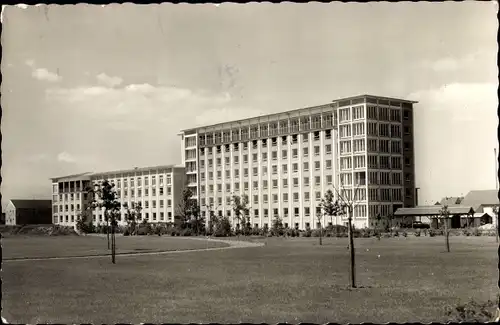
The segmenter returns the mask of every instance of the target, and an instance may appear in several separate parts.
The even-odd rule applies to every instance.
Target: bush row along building
[[[234,223],[231,205],[231,195],[249,195],[251,226],[270,226],[275,215],[281,217],[286,227],[317,228],[317,216],[320,212],[319,202],[327,190],[337,188],[343,196],[354,202],[353,224],[357,227],[373,226],[376,215],[387,215],[399,208],[416,206],[413,130],[413,106],[416,102],[401,99],[363,95],[337,100],[327,104],[181,131],[182,166],[164,166],[99,173],[86,173],[53,179],[53,223],[74,225],[78,213],[90,203],[83,190],[85,185],[104,179],[112,180],[117,186],[121,202],[142,202],[143,217],[151,222],[172,222],[178,200],[186,186],[193,192],[202,209],[202,215],[207,216],[205,206],[210,205],[221,215],[227,215]],[[339,217],[332,221],[328,216],[321,223],[346,224],[346,217]],[[104,220],[101,211],[94,211],[94,222],[99,223]]]

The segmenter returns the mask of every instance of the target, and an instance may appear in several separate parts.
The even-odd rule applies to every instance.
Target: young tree
[[[94,188],[89,190],[92,194],[92,198],[93,198],[91,206],[94,208],[104,209],[104,216],[109,229],[109,225],[111,225],[111,241],[112,259],[112,263],[115,264],[116,243],[115,238],[115,229],[118,224],[118,220],[117,220],[120,215],[120,203],[117,198],[117,194],[114,188],[115,185],[107,180],[105,180],[100,183],[94,185]],[[108,249],[109,247],[109,230],[108,231]]]
[[[497,205],[493,207],[493,213],[495,214],[496,226],[496,242],[500,241],[499,240],[499,228],[500,230],[499,223],[499,217],[498,219],[499,211],[499,206]]]
[[[353,192],[346,192],[341,193],[335,186],[334,188],[336,191],[337,196],[339,200],[341,210],[347,214],[348,224],[348,233],[350,256],[350,284],[352,288],[356,287],[355,259],[355,252],[353,234],[353,230],[352,217],[354,209],[356,205],[356,199],[358,196],[358,192],[359,188],[360,187],[356,186],[353,194],[348,194]],[[343,185],[341,181],[341,188],[343,188]]]
[[[140,203],[133,202],[130,208],[127,203],[124,203],[123,206],[126,210],[125,215],[126,221],[130,231],[131,236],[132,235],[137,235],[138,221],[142,219],[142,207]]]
[[[193,195],[192,191],[187,187],[183,192],[179,203],[177,207],[177,214],[180,218],[180,225],[181,229],[190,228],[198,234],[199,234],[199,225],[202,220],[200,213],[200,208],[196,199],[192,199]]]
[[[445,205],[440,209],[439,213],[442,217],[443,219],[445,240],[447,252],[450,252],[449,235],[448,222],[450,214],[449,209],[447,205]]]
[[[92,219],[91,214],[89,210],[82,210],[84,211],[79,212],[77,217],[76,226],[76,227],[78,231],[83,233],[87,233],[91,232],[92,228]]]
[[[242,230],[244,235],[246,235],[249,225],[249,211],[250,209],[248,205],[249,203],[248,195],[244,194],[240,196],[232,195],[232,208],[234,212],[234,218],[237,220],[238,224]]]
[[[334,215],[336,217],[340,215],[342,211],[341,212],[341,207],[339,201],[335,199],[334,194],[332,190],[327,190],[325,193],[324,197],[321,201],[320,206],[324,215],[330,217],[330,221],[333,226],[333,219]]]
[[[283,234],[284,230],[282,219],[277,215],[276,215],[273,220],[271,230],[272,235],[276,236],[280,236]]]
[[[320,230],[319,237],[319,244],[321,247],[322,243],[322,227],[323,229],[322,222],[322,218],[323,216],[321,212],[320,212],[316,214],[316,216],[319,226],[319,232]]]

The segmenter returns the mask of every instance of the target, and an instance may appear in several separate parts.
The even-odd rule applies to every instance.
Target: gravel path
[[[179,239],[190,240],[197,240],[217,242],[227,243],[230,246],[226,247],[195,249],[173,250],[167,251],[145,252],[117,253],[116,256],[125,257],[134,256],[157,255],[173,254],[184,253],[208,251],[221,250],[233,249],[237,248],[260,247],[265,245],[262,243],[254,243],[242,241],[238,241],[232,240],[199,238],[187,237],[178,237]],[[63,257],[27,258],[23,258],[3,259],[3,262],[16,262],[29,261],[52,260],[86,259],[93,258],[99,258],[110,257],[112,254],[102,254],[100,255],[67,256]],[[92,234],[89,236],[105,236],[107,235],[96,234]]]

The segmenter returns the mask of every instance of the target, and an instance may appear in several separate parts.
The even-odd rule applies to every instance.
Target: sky
[[[493,148],[498,147],[497,130],[498,123],[497,2],[339,3],[311,3],[191,5],[186,4],[136,5],[132,4],[97,6],[83,4],[69,5],[9,6],[2,9],[2,111],[2,205],[12,198],[51,198],[51,183],[49,178],[73,173],[181,163],[179,130],[186,128],[327,103],[342,97],[366,94],[419,100],[414,110],[415,126],[416,182],[420,190],[420,204],[432,203],[446,196],[464,195],[472,189],[495,189],[495,164]]]

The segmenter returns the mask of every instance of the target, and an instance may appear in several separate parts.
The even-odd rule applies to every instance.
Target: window
[[[299,209],[300,208],[296,207],[294,209],[294,217],[299,217]]]
[[[353,141],[353,144],[354,152],[364,152],[365,150],[365,139],[357,139]]]
[[[283,193],[283,202],[286,202],[284,203],[288,202],[288,193]]]
[[[315,186],[320,186],[321,182],[321,177],[319,176],[315,176]]]
[[[248,191],[249,187],[249,183],[248,182],[244,182],[244,191]]]
[[[305,186],[309,186],[309,177],[304,177],[303,181],[303,185]]]
[[[298,171],[298,163],[293,163],[292,165],[292,169],[293,173],[297,173]]]
[[[401,169],[402,165],[401,167],[401,157],[391,157],[391,169]]]
[[[320,164],[321,166],[320,161],[316,161],[314,162],[315,166],[315,171],[321,170],[320,169]]]
[[[287,159],[287,150],[282,150],[282,159]]]
[[[246,163],[244,164],[248,163],[248,154],[244,154],[246,155],[243,155],[243,163]]]
[[[364,106],[356,106],[352,108],[353,110],[353,118],[354,120],[359,119],[363,119],[364,117]]]
[[[248,177],[249,173],[249,169],[248,168],[244,168],[244,174],[243,172],[244,176],[243,174],[244,177]]]
[[[324,168],[328,169],[332,169],[332,160],[326,160],[325,165],[327,166]]]
[[[258,162],[258,155],[259,154],[256,153],[252,154],[253,163],[254,162]]]
[[[294,202],[298,202],[299,200],[299,193],[295,192],[294,194],[293,192],[293,200]]]
[[[234,172],[234,176],[235,178],[239,178],[239,169],[235,169]]]
[[[266,152],[263,152],[262,154],[262,158],[263,162],[267,162],[267,157],[268,157]]]
[[[148,207],[149,209],[149,201],[144,201],[145,205],[146,210]]]
[[[277,152],[278,151],[272,151],[272,159],[273,161],[277,160],[278,155]]]
[[[365,130],[364,123],[357,123],[353,124],[353,134],[354,136],[358,136],[365,135]]]
[[[226,169],[225,174],[226,179],[232,178],[231,177],[231,175],[230,170],[227,170]]]
[[[331,154],[332,152],[332,146],[331,144],[327,144],[325,147],[325,150],[326,154]]]
[[[272,198],[273,196],[273,203],[278,203],[278,195],[277,194],[273,194]]]
[[[307,172],[308,170],[309,172],[309,164],[308,162],[304,162],[303,165],[303,170]]]
[[[351,157],[341,157],[340,160],[341,169],[350,169],[352,168],[352,164]]]
[[[308,157],[309,153],[309,149],[308,151],[309,148],[305,147],[304,149],[303,147],[303,155],[304,157]]]
[[[327,185],[332,185],[333,179],[332,175],[327,175],[326,177],[326,181]]]
[[[288,179],[284,178],[285,179],[282,179],[283,186],[284,188],[288,188]]]
[[[304,213],[306,217],[310,216],[310,209],[309,207],[305,207],[304,209]]]
[[[283,211],[283,215],[284,217],[288,217],[288,208],[284,208]]]
[[[272,168],[272,174],[275,175],[278,173],[278,167],[277,165],[273,165]]]
[[[321,193],[320,191],[316,191],[315,194],[316,201],[317,200],[321,200]]]
[[[339,114],[339,122],[343,122],[350,121],[350,108],[343,108],[338,110]]]
[[[362,168],[366,167],[366,165],[365,156],[354,156],[354,168]]]
[[[253,181],[253,189],[257,190],[258,188],[258,181]]]
[[[310,200],[310,192],[304,192],[304,201],[309,202]]]
[[[298,149],[293,149],[292,152],[292,158],[297,158],[298,156]]]
[[[379,136],[384,137],[389,137],[389,124],[384,123],[380,123],[382,124],[379,124]]]
[[[258,209],[254,209],[254,217],[258,217],[259,215],[259,210]]]
[[[309,138],[308,134],[302,134],[302,138],[304,143],[307,143],[309,139]]]
[[[320,132],[316,131],[313,135],[314,135],[314,141],[316,141],[320,140]]]
[[[254,204],[258,204],[258,195],[254,195],[253,198],[253,200]]]
[[[268,187],[268,181],[267,180],[263,180],[263,188],[265,191]]]
[[[389,149],[390,140],[380,140],[379,143],[379,151],[385,153],[390,153],[390,147]]]
[[[298,187],[299,185],[299,179],[297,178],[293,178],[293,185],[294,187]]]
[[[342,140],[344,141],[340,141],[340,153],[343,154],[347,153],[351,153],[351,141],[349,140]]]
[[[231,184],[230,183],[226,183],[226,192],[231,192]]]
[[[268,210],[269,209],[263,209],[263,212],[264,218],[268,218],[269,215]]]
[[[258,176],[258,167],[253,167],[253,176]]]
[[[275,190],[278,186],[278,181],[277,179],[273,179],[272,182],[272,186]]]
[[[379,156],[379,159],[380,169],[390,169],[390,164],[389,157],[387,156]]]
[[[262,166],[262,171],[263,175],[267,175],[267,170],[268,172],[267,167],[268,166]]]
[[[391,152],[394,153],[401,153],[401,146],[400,141],[391,141]]]
[[[319,146],[315,146],[314,149],[314,155],[316,156],[320,155],[320,148]]]
[[[239,163],[239,156],[234,156],[233,159],[234,163],[237,164]]]
[[[287,164],[283,164],[282,167],[282,173],[285,174],[287,173],[288,167],[287,169],[288,165]]]

